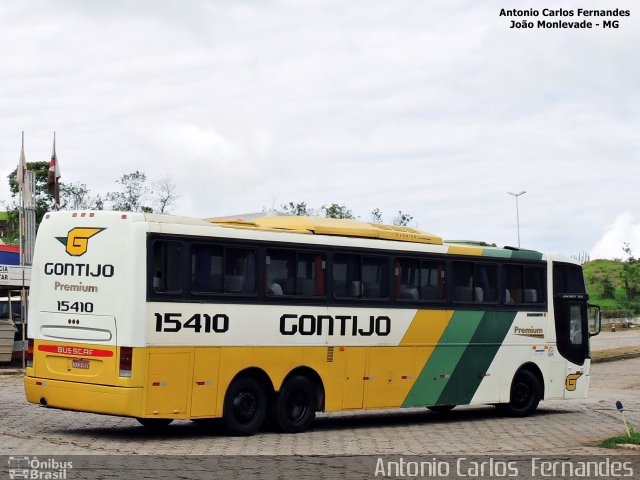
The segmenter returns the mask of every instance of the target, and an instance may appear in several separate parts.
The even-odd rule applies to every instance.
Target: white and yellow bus
[[[425,406],[440,412],[465,404],[493,404],[509,415],[522,416],[534,412],[540,400],[584,398],[590,377],[588,304],[581,268],[569,259],[513,248],[500,248],[468,242],[444,242],[439,237],[412,229],[344,220],[302,217],[266,217],[250,222],[205,221],[181,217],[99,211],[48,213],[39,228],[33,263],[28,332],[30,357],[25,379],[27,401],[53,408],[134,417],[147,426],[167,425],[174,419],[206,420],[220,417],[232,434],[247,435],[256,432],[268,418],[285,432],[303,432],[319,412]],[[599,331],[599,310],[596,311],[593,335]]]

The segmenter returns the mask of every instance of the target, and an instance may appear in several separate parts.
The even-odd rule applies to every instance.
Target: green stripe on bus
[[[470,403],[476,391],[489,368],[516,316],[516,312],[485,312],[481,322],[470,340],[469,345],[458,362],[456,368],[437,401],[438,405],[453,405]]]
[[[540,252],[529,250],[517,250],[513,252],[511,259],[534,260],[541,260],[544,255]]]
[[[483,255],[484,256],[496,257],[503,258],[511,258],[513,251],[509,250],[501,249],[488,248],[484,248]]]
[[[406,398],[402,406],[407,407],[425,405],[435,405],[450,378],[482,319],[484,312],[480,311],[455,311],[441,338]]]

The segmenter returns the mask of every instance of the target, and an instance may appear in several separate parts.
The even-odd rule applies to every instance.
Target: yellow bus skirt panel
[[[45,402],[48,407],[112,415],[135,417],[141,417],[143,388],[130,388],[61,381],[26,376],[24,382],[27,400],[32,403],[39,404]]]

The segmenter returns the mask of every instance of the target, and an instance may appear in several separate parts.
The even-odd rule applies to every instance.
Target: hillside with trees
[[[627,244],[623,250],[629,255],[626,261],[618,260],[595,260],[588,262],[583,265],[585,279],[587,290],[590,296],[590,303],[600,305],[606,318],[636,317],[640,315],[640,259],[635,257]]]

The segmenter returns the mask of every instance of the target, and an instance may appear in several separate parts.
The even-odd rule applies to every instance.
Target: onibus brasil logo
[[[36,457],[27,457],[29,456],[20,457],[10,456],[8,460],[9,470],[9,477],[11,480],[20,479],[58,480],[67,480],[67,471],[73,468],[72,461],[62,461],[52,458],[48,458],[43,460]]]
[[[72,256],[81,256],[87,252],[88,244],[89,239],[106,229],[104,228],[75,227],[69,231],[67,237],[54,237],[66,247],[65,251]]]

